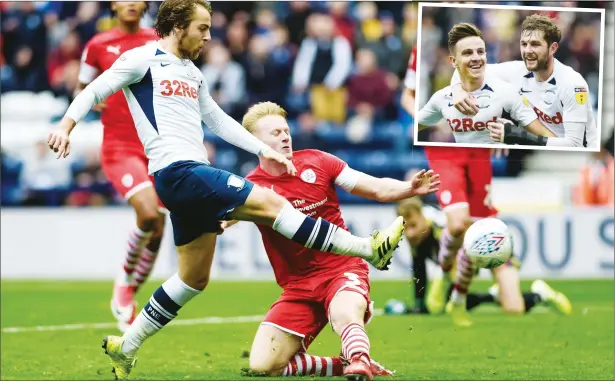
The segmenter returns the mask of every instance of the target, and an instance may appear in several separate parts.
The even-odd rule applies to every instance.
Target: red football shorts
[[[137,154],[129,151],[115,152],[102,151],[101,162],[102,169],[108,179],[113,185],[116,190],[128,201],[136,193],[148,187],[153,187],[153,180],[148,173],[148,161],[144,154]],[[166,209],[159,198],[158,203],[162,209]]]
[[[491,154],[489,149],[442,147],[425,147],[424,151],[429,161],[430,169],[440,175],[441,184],[436,194],[442,210],[447,211],[459,208],[469,207],[470,216],[476,218],[492,217],[498,214],[491,202],[491,185],[492,177]]]
[[[274,326],[286,332],[302,338],[302,345],[306,351],[313,340],[329,322],[329,306],[334,297],[341,291],[352,291],[361,294],[366,300],[368,307],[366,311],[364,320],[366,324],[371,320],[373,309],[373,304],[370,299],[369,293],[370,289],[368,272],[364,268],[350,267],[343,269],[335,269],[332,275],[319,276],[316,283],[311,278],[309,284],[295,282],[291,285],[287,285],[279,299],[272,305],[262,324]],[[318,284],[314,289],[313,284]]]

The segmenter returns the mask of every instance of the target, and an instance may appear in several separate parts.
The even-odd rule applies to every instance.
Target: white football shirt
[[[587,82],[580,74],[570,67],[555,59],[553,72],[550,78],[543,82],[538,82],[533,72],[527,71],[524,61],[512,61],[487,65],[487,73],[514,85],[518,93],[527,98],[541,122],[559,138],[566,138],[570,140],[568,146],[582,147],[585,136],[588,148],[597,148],[599,144],[598,132],[591,98]],[[450,84],[455,84],[460,82],[458,74],[456,71]]]
[[[159,42],[155,42],[124,52],[112,66],[95,80],[74,100],[66,114],[77,123],[91,107],[116,91],[123,90],[139,136],[149,161],[149,170],[151,174],[177,161],[190,160],[209,164],[207,153],[203,144],[204,134],[201,124],[202,120],[215,133],[228,142],[255,154],[269,148],[222,111],[210,95],[203,75],[189,59],[183,59],[163,50]]]
[[[452,103],[452,92],[451,85],[436,92],[418,114],[418,123],[425,126],[434,126],[444,118],[453,132],[456,143],[475,144],[497,144],[491,139],[486,122],[495,121],[499,118],[505,118],[514,121],[525,127],[538,118],[527,102],[518,93],[513,86],[495,77],[486,76],[484,83],[479,89],[470,93],[476,98],[479,110],[478,114],[472,117],[464,115],[456,109]]]

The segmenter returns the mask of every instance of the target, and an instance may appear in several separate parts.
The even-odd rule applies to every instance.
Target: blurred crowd
[[[407,127],[409,117],[399,106],[400,83],[403,78],[416,32],[416,5],[397,2],[213,2],[212,39],[197,62],[206,78],[213,97],[226,112],[239,121],[249,105],[262,101],[275,101],[287,109],[295,137],[295,148],[335,149],[334,138],[328,138],[327,131],[342,140],[350,139],[356,143],[367,142],[374,132]],[[1,2],[0,7],[2,27],[0,56],[1,90],[3,94],[19,91],[50,92],[57,98],[71,100],[77,84],[80,57],[85,43],[97,33],[113,27],[115,22],[108,2]],[[94,152],[75,162],[48,165],[41,163],[47,156],[40,141],[30,152],[15,158],[3,151],[3,177],[3,202],[35,203],[106,203],[115,201],[113,192],[105,187],[104,176],[92,168],[98,159]],[[229,156],[237,156],[227,168],[245,174],[256,163],[241,152],[222,153],[211,159],[226,164]],[[29,197],[38,189],[70,189],[63,201],[60,196],[41,201],[39,196]],[[94,201],[70,197],[74,192],[81,192],[82,184],[99,183]],[[142,26],[152,26],[159,3],[150,1]],[[206,143],[214,153],[219,140],[211,139]],[[98,119],[98,113],[91,112],[87,120]],[[385,147],[387,152],[401,146],[398,141],[395,147]],[[33,176],[47,179],[27,180]],[[58,118],[65,111],[59,109]]]
[[[454,24],[462,22],[469,22],[478,26],[483,33],[487,49],[487,61],[493,63],[517,60],[521,60],[519,45],[520,35],[520,26],[525,17],[536,12],[532,10],[448,8],[425,7],[422,14],[421,57],[421,84],[419,106],[424,105],[433,93],[449,85],[453,70],[448,59],[447,33]],[[544,11],[544,13],[555,19],[562,32],[562,38],[555,56],[560,62],[571,67],[584,76],[589,86],[589,90],[592,96],[594,109],[597,110],[599,81],[601,13]],[[606,2],[565,1],[558,4],[550,2],[524,2],[524,5],[556,5],[560,7],[604,7]],[[437,134],[429,139],[439,141],[454,140],[449,127],[425,132]],[[510,4],[520,4],[521,2],[510,1],[497,3]]]
[[[313,148],[325,150],[347,161],[354,168],[379,177],[405,178],[415,169],[428,166],[422,149],[411,145],[409,129],[413,119],[399,106],[401,86],[412,47],[417,41],[418,4],[408,2],[331,2],[317,1],[271,2],[236,2],[214,1],[212,20],[212,39],[195,65],[205,74],[212,95],[224,110],[239,121],[248,106],[261,101],[275,101],[287,109],[296,149]],[[85,43],[96,34],[116,26],[108,2],[0,2],[0,65],[2,98],[27,92],[46,95],[36,105],[59,109],[42,113],[46,119],[29,123],[49,124],[63,115],[76,87],[80,59]],[[25,148],[1,145],[1,205],[106,205],[123,203],[102,173],[98,146],[72,155],[66,160],[58,160],[46,147],[42,139]],[[489,55],[499,60],[516,59],[518,54],[515,26],[525,13],[519,12],[506,17],[489,11],[446,12],[442,9],[424,15],[422,68],[430,68],[423,83],[436,90],[448,84],[452,68],[446,62],[446,30],[457,21],[473,21],[485,30],[490,49]],[[595,20],[567,18],[559,14],[566,36],[557,58],[583,72],[592,92],[597,88],[597,44]],[[243,175],[255,166],[256,158],[221,141],[205,130],[207,147],[212,165]],[[514,157],[494,159],[494,176],[518,175],[521,160]],[[152,27],[159,2],[150,2],[141,24]],[[31,110],[32,101],[21,101],[23,114],[39,115]],[[12,107],[2,108],[3,133],[6,127]],[[341,202],[364,202],[342,192]],[[92,111],[85,119],[97,121],[100,115]]]

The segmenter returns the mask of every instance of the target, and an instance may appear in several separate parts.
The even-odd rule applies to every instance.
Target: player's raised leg
[[[306,247],[342,255],[362,257],[378,269],[386,269],[389,262],[403,235],[405,221],[400,216],[384,231],[376,232],[369,238],[357,237],[321,218],[316,219],[309,217],[298,211],[283,197],[267,189],[254,185],[245,203],[236,207],[228,216],[232,220],[248,221],[269,226],[284,236]],[[242,179],[238,181],[248,181]]]

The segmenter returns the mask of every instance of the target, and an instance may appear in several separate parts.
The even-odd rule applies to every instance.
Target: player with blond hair
[[[270,227],[282,236],[303,246],[350,257],[362,257],[379,269],[383,269],[390,260],[402,236],[404,223],[400,217],[388,228],[369,237],[357,237],[322,218],[312,218],[295,209],[286,199],[243,178],[210,166],[203,140],[202,123],[223,139],[236,146],[259,156],[279,163],[288,175],[296,175],[296,168],[291,161],[256,138],[220,109],[211,96],[203,75],[193,63],[211,37],[212,7],[206,0],[164,0],[159,7],[155,28],[161,40],[124,52],[112,66],[93,81],[75,98],[55,131],[50,134],[48,144],[61,158],[70,154],[70,132],[93,106],[119,90],[123,90],[139,136],[149,161],[149,174],[153,175],[157,194],[170,212],[178,258],[178,271],[157,289],[122,337],[108,335],[103,341],[103,347],[110,358],[116,378],[127,378],[135,364],[137,351],[147,339],[159,331],[176,317],[180,308],[202,292],[208,284],[220,220],[232,219],[249,221]]]
[[[513,85],[516,92],[523,96],[532,107],[540,121],[556,136],[548,137],[518,128],[514,123],[504,119],[491,126],[492,137],[494,141],[512,144],[557,147],[585,147],[598,149],[600,142],[587,81],[576,71],[555,58],[562,35],[560,28],[548,15],[533,14],[526,17],[521,26],[520,49],[522,60],[505,62],[497,64],[488,64],[486,70],[487,74],[500,79]],[[475,115],[478,111],[477,105],[480,101],[461,86],[460,73],[456,72],[451,79],[452,93],[451,103],[461,112],[467,115]]]
[[[370,342],[364,327],[371,317],[372,312],[370,296],[369,269],[366,262],[360,258],[344,258],[314,248],[304,247],[283,237],[269,226],[258,224],[263,242],[278,284],[284,291],[271,308],[256,333],[250,354],[250,372],[272,376],[345,376],[349,379],[371,379],[375,375],[392,375],[370,358]],[[281,163],[261,157],[259,165],[247,176],[248,180],[284,197],[296,208],[315,218],[327,219],[344,231],[348,230],[342,217],[336,190],[337,186],[355,195],[382,202],[391,202],[436,192],[440,177],[431,171],[420,171],[409,182],[386,178],[377,178],[350,168],[345,162],[330,154],[312,149],[293,151],[292,140],[285,110],[275,103],[265,102],[252,106],[243,117],[243,127],[272,149],[294,163],[299,175],[290,177]],[[332,358],[307,355],[306,351],[313,340],[330,321],[333,330],[341,337],[341,356]]]

